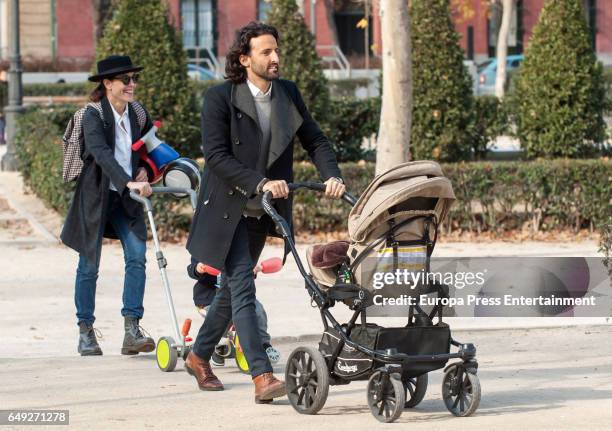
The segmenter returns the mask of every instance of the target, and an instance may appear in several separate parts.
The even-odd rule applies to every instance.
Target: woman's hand
[[[148,197],[152,194],[152,190],[151,186],[148,182],[130,181],[132,182],[128,182],[126,186],[131,190],[134,190],[139,192],[140,196],[144,197]]]
[[[148,177],[146,169],[143,167],[139,167],[141,168],[138,168],[135,180],[137,182],[148,182]]]

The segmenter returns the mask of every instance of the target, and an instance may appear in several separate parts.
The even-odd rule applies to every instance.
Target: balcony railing
[[[350,78],[351,74],[351,66],[349,62],[344,54],[338,45],[318,45],[317,50],[322,59],[322,61],[326,63],[331,66],[335,65],[337,67],[345,73],[347,78]]]

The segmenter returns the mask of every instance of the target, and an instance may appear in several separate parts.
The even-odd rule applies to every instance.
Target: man
[[[222,390],[223,386],[211,370],[209,360],[229,321],[233,321],[240,338],[241,345],[248,361],[255,388],[255,403],[266,403],[286,394],[284,383],[275,378],[257,329],[253,267],[258,260],[268,234],[277,236],[272,221],[261,206],[261,193],[271,191],[278,211],[290,224],[291,220],[291,204],[287,182],[292,181],[293,143],[296,135],[312,159],[326,184],[326,196],[340,198],[345,189],[334,154],[328,140],[311,117],[294,82],[279,79],[278,33],[273,26],[252,22],[238,31],[233,45],[226,58],[226,82],[208,90],[205,96],[202,114],[203,150],[206,162],[201,190],[187,245],[194,260],[224,271],[222,285],[211,306],[185,364],[187,371],[195,377],[201,390]]]

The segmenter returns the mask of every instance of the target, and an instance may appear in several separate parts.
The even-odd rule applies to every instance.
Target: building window
[[[372,19],[371,10],[368,16],[368,26],[364,29],[359,27],[358,23],[364,19],[365,15],[365,2],[358,0],[343,0],[335,3],[334,22],[336,27],[338,42],[343,53],[348,56],[365,56],[365,46],[364,31],[368,31],[369,40],[373,41],[372,26]],[[372,55],[371,47],[368,47],[370,55]]]
[[[597,23],[597,9],[596,0],[583,0],[583,6],[585,14],[586,22],[589,29],[592,47],[596,51],[596,45]]]
[[[186,49],[201,48],[207,48],[212,50],[214,46],[213,17],[213,0],[182,0],[181,5],[181,15],[183,42]]]
[[[508,38],[508,55],[517,55],[523,53],[523,0],[517,0],[512,14]],[[491,5],[487,31],[489,56],[495,58],[498,39],[499,30],[501,26],[502,14],[503,11],[500,3],[496,2]]]
[[[257,20],[263,22],[267,21],[267,18],[268,14],[272,7],[272,0],[257,0]]]

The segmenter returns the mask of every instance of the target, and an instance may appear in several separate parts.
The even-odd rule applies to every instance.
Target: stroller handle
[[[264,211],[271,217],[281,234],[286,238],[290,238],[291,236],[288,225],[285,219],[281,216],[278,213],[271,203],[272,197],[272,191],[267,191],[263,193],[262,204]],[[322,183],[312,182],[294,182],[292,183],[288,183],[288,187],[291,192],[302,188],[318,191],[325,191],[326,185]],[[341,198],[352,206],[357,202],[356,198],[347,192],[344,192]]]
[[[194,190],[189,188],[169,187],[152,187],[153,194],[162,194],[166,193],[177,194],[182,194],[189,195],[192,206],[195,210],[197,203],[197,196]],[[139,192],[135,190],[130,190],[130,197],[136,201],[140,203],[145,207],[147,211],[152,211],[152,206],[150,201],[147,197],[140,196]]]
[[[313,182],[297,182],[289,183],[288,186],[290,191],[294,191],[299,189],[304,188],[316,191],[325,191],[327,186],[323,183]],[[347,192],[344,192],[341,198],[344,201],[353,206],[356,204],[357,200],[354,196]]]

